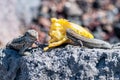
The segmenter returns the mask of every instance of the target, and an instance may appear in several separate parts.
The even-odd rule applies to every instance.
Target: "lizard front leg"
[[[77,42],[82,48],[83,46],[83,44],[81,40],[78,40]]]
[[[25,52],[27,49],[31,47],[31,43],[28,43],[24,44],[22,48],[19,50],[19,54],[23,56],[27,56],[31,54],[32,53],[26,52]]]
[[[24,47],[19,51],[19,54],[23,56],[28,56],[32,54],[30,52],[26,52],[26,49],[29,49]]]
[[[74,38],[70,35],[73,35],[69,33],[70,34],[67,33],[66,35],[68,39],[69,39],[76,45],[81,45],[79,46],[83,47],[83,42],[80,40],[76,38]]]

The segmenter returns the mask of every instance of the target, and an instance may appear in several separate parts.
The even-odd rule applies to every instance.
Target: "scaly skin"
[[[79,45],[84,46],[90,48],[98,48],[107,49],[111,49],[116,47],[118,46],[114,46],[114,47],[109,43],[102,40],[96,39],[90,39],[79,35],[74,31],[71,29],[67,29],[66,32],[67,37],[76,43],[78,43],[78,45],[81,44]]]
[[[81,47],[85,46],[83,47],[94,48],[107,49],[120,49],[120,43],[112,44],[109,43],[105,41],[97,39],[92,39],[84,37],[80,35],[79,35],[71,29],[67,29],[66,32],[67,37],[76,44],[80,45]]]
[[[37,32],[34,30],[28,30],[24,35],[18,38],[13,39],[13,40],[6,45],[6,48],[10,48],[13,49],[18,50],[20,55],[29,55],[29,53],[27,52],[25,52],[25,50],[31,47],[32,47],[32,45],[38,38],[38,32]]]
[[[44,51],[49,50],[47,49],[52,48],[58,46],[59,46],[65,43],[71,43],[71,40],[68,39],[66,35],[66,29],[70,28],[71,29],[77,33],[79,35],[83,36],[87,38],[91,38],[90,39],[94,38],[92,34],[87,30],[81,26],[78,25],[70,22],[64,19],[60,19],[52,18],[51,21],[52,23],[50,27],[49,35],[51,38],[48,43],[48,46],[44,48]]]

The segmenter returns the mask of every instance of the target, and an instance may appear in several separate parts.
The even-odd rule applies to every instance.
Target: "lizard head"
[[[38,39],[38,32],[32,29],[30,30],[28,30],[25,34],[25,36],[28,36],[35,39]]]

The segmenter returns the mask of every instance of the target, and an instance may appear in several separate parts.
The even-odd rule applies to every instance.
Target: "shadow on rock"
[[[21,57],[17,54],[17,51],[10,49],[1,49],[0,52],[0,80],[15,80],[17,70],[19,69],[19,64],[20,66],[19,62],[19,58]]]

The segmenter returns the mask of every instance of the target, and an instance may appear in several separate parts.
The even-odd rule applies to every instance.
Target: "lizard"
[[[23,56],[31,54],[29,52],[25,52],[28,48],[32,47],[33,44],[36,40],[37,42],[38,36],[38,32],[32,29],[30,30],[28,30],[28,31],[24,33],[25,34],[21,36],[12,40],[12,41],[7,43],[6,48],[14,49],[15,50],[20,51],[18,53]]]
[[[94,39],[87,38],[77,34],[76,32],[71,29],[67,29],[66,32],[67,38],[71,39],[72,41],[82,46],[80,47],[84,47],[83,46],[90,48],[95,48],[108,49],[112,49],[112,48],[116,49],[120,49],[119,45],[120,45],[120,44],[114,45],[112,45],[109,43],[105,41],[93,38]]]

